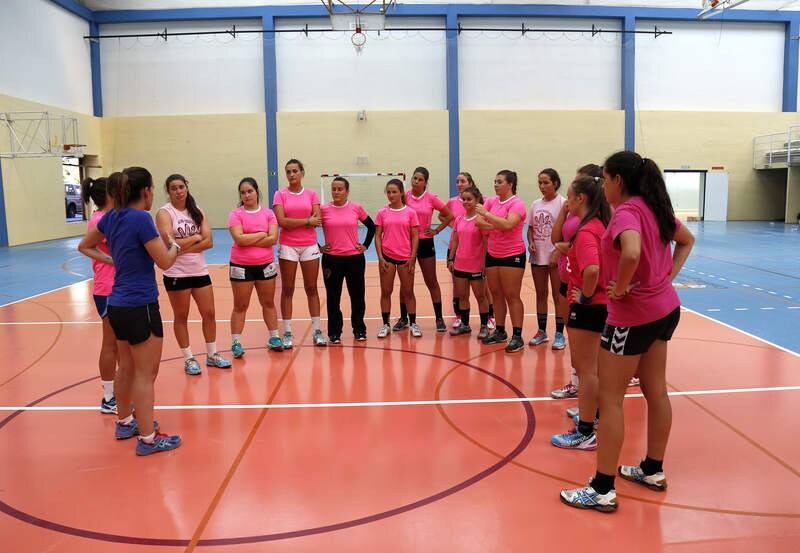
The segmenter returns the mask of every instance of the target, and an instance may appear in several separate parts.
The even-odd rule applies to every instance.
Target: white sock
[[[114,396],[114,380],[109,381],[101,380],[103,391],[104,401],[110,401]]]
[[[318,331],[321,330],[321,325],[320,318],[321,317],[317,316],[315,317],[311,317],[312,323],[312,327],[314,331]]]
[[[181,351],[185,359],[186,360],[187,360],[193,357],[191,347],[186,347],[188,348],[180,348]]]
[[[578,387],[579,385],[579,378],[577,374],[576,370],[573,366],[572,371],[571,378],[571,382],[573,386]]]
[[[241,341],[241,334],[232,334],[232,341]]]
[[[118,419],[118,423],[125,425],[130,425],[134,421],[134,417],[132,413],[130,415],[126,417],[123,419]]]
[[[270,330],[270,336],[273,337],[279,337],[279,332],[276,328],[275,330]]]
[[[292,331],[292,323],[291,319],[287,320],[283,320],[284,334],[287,333],[291,333]]]
[[[216,342],[208,342],[210,343],[206,343],[207,351],[208,356],[210,357],[217,353],[217,347]]]
[[[139,440],[140,440],[146,443],[151,444],[154,442],[155,434],[155,432],[152,432],[152,433],[146,436],[139,436]]]

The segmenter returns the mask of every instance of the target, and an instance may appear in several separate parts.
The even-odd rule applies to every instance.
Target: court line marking
[[[86,278],[86,279],[56,288],[30,296],[12,301],[4,304],[0,305],[0,308],[6,307],[14,304],[18,303],[48,294],[54,292],[68,288],[78,284],[82,284],[87,282],[93,278]]]
[[[261,404],[232,404],[162,405],[153,409],[166,411],[177,410],[236,410],[261,409],[340,408],[386,407],[407,406],[457,405],[462,404],[472,405],[535,402],[564,401],[554,399],[549,396],[537,396],[539,397],[480,398],[437,400],[425,400],[358,402]],[[733,394],[800,391],[800,385],[794,386],[766,387],[678,391],[667,392],[670,397],[693,396],[705,396]],[[0,412],[5,411],[98,411],[98,406],[22,406],[0,406]],[[625,398],[644,398],[643,393],[626,394]]]

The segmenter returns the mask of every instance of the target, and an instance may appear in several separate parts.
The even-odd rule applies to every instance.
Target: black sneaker
[[[330,335],[329,338],[328,342],[331,344],[341,344],[341,336],[339,335]]]
[[[521,337],[517,335],[513,335],[506,347],[505,350],[506,353],[512,353],[520,351],[524,349],[525,344]]]
[[[499,331],[495,330],[494,332],[481,341],[482,343],[488,345],[502,343],[508,341],[508,334],[504,331]]]
[[[447,330],[447,326],[443,318],[440,318],[436,319],[436,331],[439,332],[446,332]]]
[[[409,321],[406,319],[399,318],[401,319],[398,319],[394,326],[392,327],[392,331],[395,332],[401,331],[409,326]]]
[[[355,332],[354,335],[355,340],[359,342],[367,341],[367,337],[366,332]]]

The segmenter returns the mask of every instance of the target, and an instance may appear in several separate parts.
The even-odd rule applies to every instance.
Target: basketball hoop
[[[385,29],[385,20],[386,14],[395,4],[394,0],[373,1],[365,6],[350,5],[338,0],[322,0],[329,13],[333,30],[353,31],[350,38],[351,44],[355,47],[357,54],[361,52],[367,41],[367,31],[373,31],[379,32]]]

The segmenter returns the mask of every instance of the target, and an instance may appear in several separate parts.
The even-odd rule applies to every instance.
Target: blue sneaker
[[[139,427],[138,422],[135,418],[130,424],[123,424],[117,420],[115,427],[115,438],[118,440],[126,440],[139,435]],[[157,432],[159,428],[158,421],[154,421],[154,428]]]
[[[284,350],[283,342],[279,336],[273,336],[268,339],[267,345],[270,350],[280,352]]]
[[[157,431],[153,443],[147,443],[140,439],[137,440],[136,455],[141,456],[151,455],[151,454],[173,450],[180,446],[182,442],[180,436],[176,435],[170,436]]]
[[[115,397],[110,398],[107,402],[104,397],[101,401],[100,409],[101,413],[106,414],[117,414],[118,410],[117,409],[117,402]]]
[[[531,346],[537,346],[542,344],[548,341],[549,339],[545,331],[539,329],[536,334],[530,339],[529,344]]]
[[[614,489],[610,490],[607,494],[602,495],[596,492],[592,487],[587,485],[583,488],[568,490],[562,490],[560,493],[560,498],[562,502],[569,506],[581,509],[593,509],[602,512],[610,513],[616,511],[618,507],[616,499],[616,493]]]
[[[586,437],[575,428],[570,431],[562,434],[558,434],[551,437],[551,444],[559,448],[592,451],[597,448],[597,438],[594,432]]]
[[[206,364],[208,366],[219,368],[231,368],[231,362],[223,357],[217,352],[212,355],[208,356],[207,355]]]
[[[562,350],[566,348],[566,340],[563,332],[556,332],[554,338],[551,348],[554,350]]]
[[[239,340],[233,340],[232,344],[231,349],[233,355],[235,359],[241,358],[245,354],[245,350],[241,344]]]
[[[194,357],[185,360],[184,370],[187,375],[200,375],[202,371],[200,365]]]

